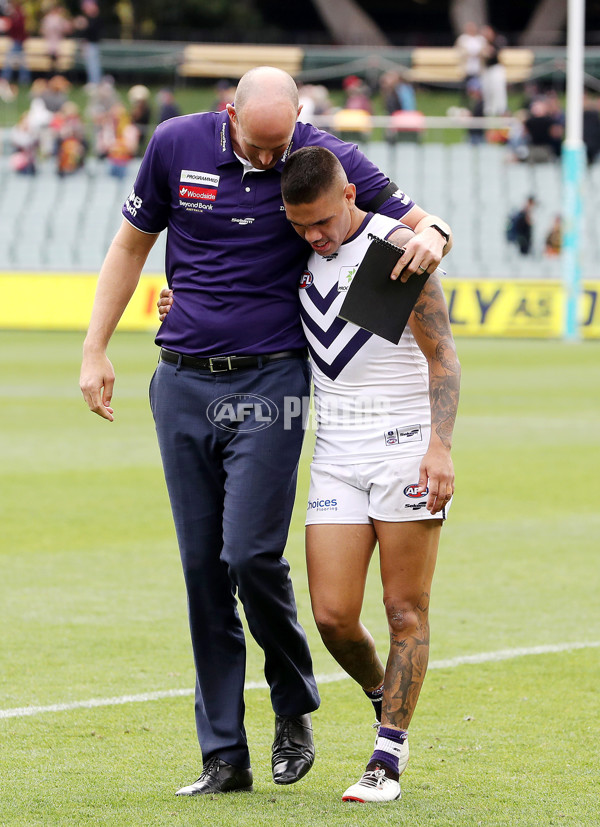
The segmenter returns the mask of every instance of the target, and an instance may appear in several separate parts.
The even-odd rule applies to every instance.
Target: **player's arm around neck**
[[[415,234],[405,245],[405,253],[392,272],[392,280],[400,275],[402,281],[406,281],[413,273],[426,271],[432,274],[443,258],[452,248],[453,238],[451,229],[447,223],[439,217],[426,212],[416,204],[401,218],[402,222],[413,229]]]
[[[112,366],[106,355],[106,350],[114,330],[137,286],[144,263],[158,235],[141,233],[124,220],[110,247],[100,271],[90,323],[83,348],[83,358],[80,379],[80,387],[90,410],[111,421],[114,417],[110,403],[115,378]]]
[[[451,330],[447,306],[439,278],[435,273],[427,281],[418,299],[409,321],[410,327],[421,350],[427,359],[429,371],[429,391],[431,411],[431,435],[428,450],[421,465],[420,485],[423,491],[429,486],[427,509],[434,513],[439,513],[454,491],[454,471],[450,454],[454,426],[458,407],[461,371]]]

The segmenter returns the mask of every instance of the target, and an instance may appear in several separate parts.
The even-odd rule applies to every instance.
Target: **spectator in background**
[[[1,78],[4,99],[12,97],[10,93],[10,82],[12,78],[13,69],[18,66],[18,84],[28,86],[32,77],[27,66],[24,44],[27,38],[25,15],[21,0],[10,0],[5,5],[5,17],[0,18],[0,33],[11,38],[12,44],[6,56]]]
[[[600,152],[600,121],[599,100],[584,94],[583,121],[583,140],[585,144],[587,160],[588,164],[593,164]]]
[[[379,88],[387,115],[392,114],[397,111],[414,111],[417,109],[415,92],[413,87],[396,71],[382,73],[379,83]]]
[[[174,117],[177,117],[181,115],[181,111],[175,99],[173,91],[169,88],[162,88],[157,95],[157,100],[159,105],[157,123],[159,124]]]
[[[373,109],[372,103],[367,85],[358,76],[352,75],[345,78],[342,85],[345,95],[345,103],[344,108],[365,111],[372,115]]]
[[[548,111],[553,122],[552,137],[552,143],[556,156],[560,156],[566,127],[566,115],[556,90],[553,88],[548,91],[546,96]]]
[[[484,113],[483,95],[479,79],[472,78],[466,85],[466,92],[470,117],[482,117]],[[485,130],[480,128],[470,128],[468,131],[468,140],[471,145],[476,145],[485,142]]]
[[[536,204],[536,200],[533,196],[529,196],[521,210],[517,211],[509,220],[508,240],[516,244],[521,255],[530,255],[532,247],[533,223],[533,211]]]
[[[299,83],[298,86],[299,104],[301,107],[301,111],[298,117],[299,120],[304,123],[312,123],[315,112],[315,104],[313,96],[313,86],[310,84],[303,84]]]
[[[312,123],[314,117],[325,115],[330,113],[332,108],[328,89],[323,85],[304,84],[299,87],[299,102],[302,107],[298,120],[304,123]]]
[[[538,82],[534,81],[527,81],[523,87],[523,98],[521,108],[527,111],[529,111],[534,100],[540,97],[541,93]]]
[[[527,160],[529,152],[529,137],[525,125],[528,115],[526,109],[521,109],[514,113],[514,119],[509,129],[507,144],[511,154],[509,159],[514,162],[523,162]]]
[[[59,60],[61,45],[65,37],[71,33],[73,27],[71,22],[68,18],[65,8],[58,2],[51,0],[46,12],[42,19],[40,27],[40,33],[45,41],[46,48],[50,61],[49,77],[55,74],[59,71]]]
[[[500,35],[490,26],[482,27],[481,33],[485,41],[482,56],[484,67],[481,78],[483,96],[484,112],[485,116],[503,116],[508,110],[506,76],[505,68],[499,60],[499,53],[507,44],[506,39]]]
[[[37,78],[32,84],[30,91],[30,104],[28,112],[29,118],[29,124],[33,133],[37,136],[39,144],[39,152],[42,157],[50,156],[54,150],[54,144],[52,132],[50,125],[52,118],[52,114],[45,104],[44,95],[47,89],[47,81],[43,78]]]
[[[211,111],[218,112],[225,111],[227,105],[233,102],[236,86],[229,81],[230,80],[222,79],[215,84],[215,91],[216,97]]]
[[[545,239],[545,255],[552,257],[560,255],[562,243],[562,223],[560,213],[554,217],[553,222]]]
[[[486,40],[480,32],[477,25],[472,21],[468,21],[465,25],[463,31],[459,36],[455,42],[455,47],[460,52],[463,68],[465,73],[464,82],[465,93],[468,95],[469,86],[474,87],[474,85],[480,86],[483,67],[483,53],[486,46]]]
[[[18,122],[10,131],[10,141],[13,152],[9,160],[10,167],[14,172],[24,175],[34,175],[36,172],[36,159],[38,143],[38,138],[31,126],[29,117],[29,113],[25,112],[21,116]]]
[[[130,88],[128,92],[128,98],[130,105],[130,112],[129,112],[131,123],[137,128],[139,137],[137,149],[137,154],[141,156],[144,152],[150,136],[151,124],[150,90],[144,85],[139,84]]]
[[[352,75],[345,78],[342,85],[345,96],[345,102],[343,108],[336,111],[333,118],[331,132],[344,140],[354,143],[358,143],[369,140],[372,130],[372,103],[369,88],[359,77]]]
[[[56,148],[57,174],[61,177],[73,174],[83,168],[88,147],[85,135],[85,128],[79,112],[79,108],[73,101],[67,101],[62,107],[53,120],[52,125],[56,135]]]
[[[125,106],[117,102],[111,109],[105,121],[104,128],[105,156],[109,163],[109,175],[118,178],[122,178],[126,176],[129,163],[136,154],[139,143],[139,132],[137,128],[132,122]]]
[[[547,97],[533,100],[529,114],[524,124],[529,139],[529,149],[528,160],[532,163],[555,161],[560,154],[562,138],[564,134],[564,128],[561,119],[551,105]]]
[[[389,71],[382,74],[379,80],[379,89],[386,114],[391,116],[401,112],[415,112],[417,108],[416,99],[413,87],[403,79],[399,72]],[[392,144],[399,140],[400,131],[392,126],[386,130],[385,137],[387,142]]]
[[[81,14],[75,18],[74,25],[76,30],[80,33],[83,44],[83,52],[86,69],[87,80],[88,84],[96,84],[100,83],[102,73],[101,67],[100,44],[102,33],[99,5],[95,0],[83,0],[81,7]]]
[[[102,119],[110,110],[114,104],[118,102],[118,95],[115,88],[115,82],[113,77],[109,75],[104,75],[98,85],[88,88],[88,96],[89,100],[86,112],[87,116],[92,123],[96,126],[100,123]]]
[[[68,99],[71,86],[70,82],[63,75],[53,75],[47,82],[46,86],[41,92],[41,96],[46,107],[51,113],[55,113],[59,112]]]

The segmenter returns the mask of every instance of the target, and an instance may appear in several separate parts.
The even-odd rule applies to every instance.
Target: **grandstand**
[[[544,238],[561,204],[561,168],[559,163],[522,164],[508,162],[505,147],[489,144],[398,143],[394,145],[373,141],[360,146],[370,158],[421,205],[449,221],[455,233],[455,247],[445,261],[450,275],[458,277],[528,278],[533,277],[560,278],[560,261],[542,256]],[[43,161],[36,176],[17,175],[9,168],[7,156],[0,160],[0,271],[96,272],[121,219],[120,208],[133,183],[138,162],[131,162],[125,179],[111,178],[103,162],[90,158],[83,170],[71,176],[58,178],[53,161]],[[600,163],[588,168],[583,195],[586,203],[582,268],[584,278],[596,278],[600,242],[593,223],[600,207]],[[524,258],[505,240],[505,225],[510,211],[521,206],[528,194],[534,194],[539,204],[535,210],[534,255]],[[144,272],[152,273],[164,272],[164,234],[152,250]]]
[[[132,163],[128,176],[124,179],[111,177],[102,161],[89,158],[84,169],[70,176],[59,177],[56,173],[54,160],[39,164],[37,175],[18,175],[8,168],[7,158],[0,158],[0,250],[0,270],[37,270],[55,272],[94,272],[98,270],[108,247],[121,221],[121,207],[131,188],[137,165]],[[146,268],[147,272],[160,273],[164,271],[165,238],[161,237],[151,252]]]

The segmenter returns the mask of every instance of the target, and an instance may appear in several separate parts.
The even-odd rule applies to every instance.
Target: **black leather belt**
[[[242,355],[203,357],[196,357],[161,348],[160,353],[160,359],[169,363],[209,371],[213,373],[231,371],[243,368],[258,367],[272,361],[293,358],[306,358],[306,353],[305,349],[291,350],[261,355]]]

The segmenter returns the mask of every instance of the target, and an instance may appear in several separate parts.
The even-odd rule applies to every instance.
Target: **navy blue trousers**
[[[306,638],[298,620],[288,563],[283,556],[295,494],[297,470],[304,430],[301,416],[284,418],[285,397],[299,399],[308,397],[310,380],[308,363],[299,357],[265,363],[262,367],[216,373],[160,362],[150,384],[150,397],[181,556],[187,592],[190,628],[197,677],[195,711],[198,736],[204,762],[214,755],[238,767],[251,766],[244,725],[245,638],[237,607],[236,593],[242,603],[250,631],[265,654],[265,676],[270,687],[272,706],[278,715],[299,715],[315,710],[320,703]],[[267,427],[268,418],[275,419],[273,403],[280,415]]]

